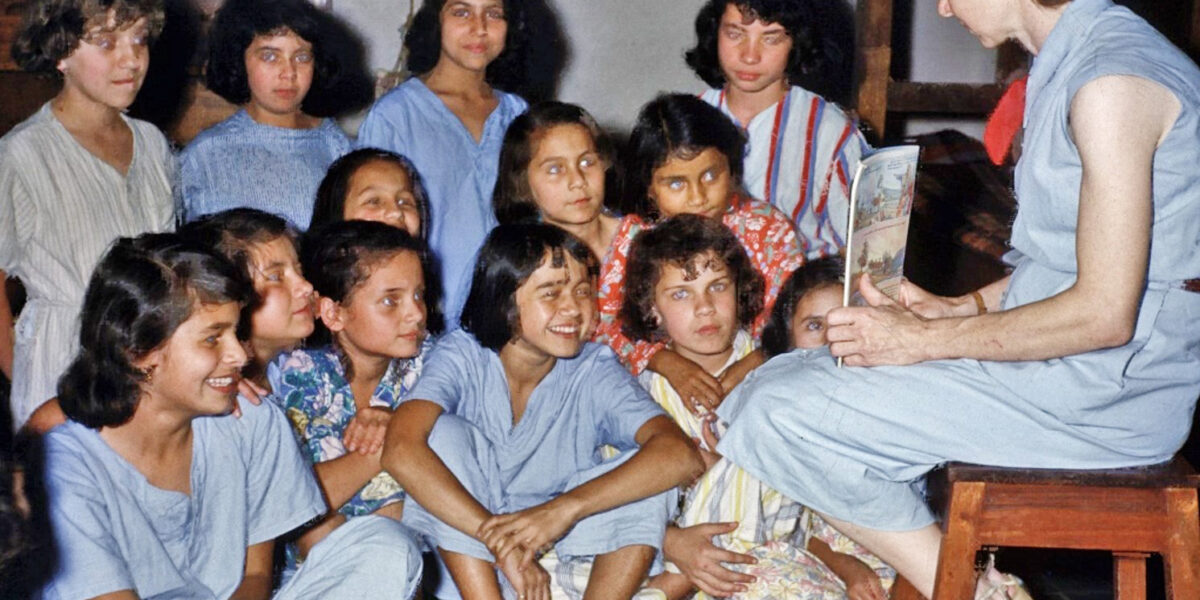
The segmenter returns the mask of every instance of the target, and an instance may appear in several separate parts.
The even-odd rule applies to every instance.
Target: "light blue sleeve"
[[[591,400],[598,411],[597,418],[602,443],[608,444],[622,450],[637,449],[636,433],[649,419],[666,414],[638,382],[618,361],[614,353],[606,346],[595,352],[593,368],[588,370],[589,384],[583,388],[591,394]]]
[[[357,147],[362,148],[371,147],[389,150],[409,157],[406,140],[399,133],[401,129],[393,120],[400,112],[399,107],[388,109],[396,102],[389,102],[389,96],[384,96],[368,113],[359,129],[357,140]]]
[[[48,496],[49,516],[57,548],[58,564],[54,577],[42,590],[42,598],[90,598],[117,591],[135,589],[132,575],[111,528],[113,521],[103,501],[104,495],[96,486],[88,467],[72,451],[81,449],[74,446],[59,445],[48,449],[45,487]]]
[[[460,330],[446,335],[436,344],[426,358],[421,375],[407,398],[411,400],[416,399],[429,401],[441,406],[446,413],[455,414],[463,395],[468,391],[470,383],[478,378],[476,362],[487,357],[480,356],[480,348],[467,333]]]
[[[274,403],[266,401],[257,406],[238,398],[242,414],[236,424],[242,443],[242,457],[247,465],[247,546],[274,539],[326,512],[326,506],[311,468],[302,455],[286,418]]]

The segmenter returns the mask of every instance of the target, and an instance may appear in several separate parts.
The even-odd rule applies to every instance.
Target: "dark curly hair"
[[[103,31],[120,30],[131,25],[140,18],[146,18],[149,34],[152,40],[161,33],[165,18],[162,0],[31,0],[28,4],[11,47],[12,59],[23,69],[30,72],[57,73],[57,63],[74,52],[87,32],[98,27]],[[113,17],[113,25],[109,28],[107,20],[110,13]]]
[[[513,338],[519,328],[519,308],[515,299],[516,292],[543,263],[548,252],[553,267],[564,265],[567,254],[585,265],[591,278],[598,278],[599,268],[598,261],[586,244],[571,234],[555,226],[535,223],[516,223],[497,226],[488,236],[479,252],[473,275],[472,284],[462,312],[461,325],[464,330],[472,334],[481,345],[498,353]]]
[[[746,18],[767,23],[777,23],[785,29],[792,42],[785,71],[789,84],[812,88],[810,83],[824,68],[841,63],[841,52],[825,33],[833,28],[835,13],[826,6],[831,0],[709,0],[698,13],[695,22],[697,41],[696,46],[685,52],[685,61],[703,81],[712,87],[719,88],[725,86],[726,78],[718,58],[718,42],[721,19],[728,5],[735,5]]]
[[[203,216],[195,221],[183,225],[177,232],[188,240],[209,248],[230,262],[253,281],[253,249],[281,238],[287,239],[298,251],[298,233],[286,220],[278,216],[254,208],[236,208]],[[251,316],[262,304],[256,292],[252,301],[243,306],[239,319],[237,332],[240,339],[247,340],[251,338]]]
[[[663,221],[653,228],[638,235],[631,246],[625,276],[625,295],[620,312],[623,332],[631,338],[650,341],[665,341],[665,332],[654,315],[655,290],[661,278],[663,267],[669,265],[683,269],[691,279],[702,269],[728,269],[731,273],[737,299],[737,321],[742,328],[748,328],[763,308],[764,280],[753,266],[743,246],[733,233],[718,220],[698,215],[680,214]]]
[[[610,190],[616,188],[607,181],[613,172],[613,152],[610,142],[593,117],[580,106],[556,101],[546,101],[534,105],[513,120],[506,131],[498,163],[498,176],[492,199],[493,209],[499,223],[512,223],[538,220],[539,210],[529,185],[528,169],[542,135],[550,128],[560,125],[578,125],[584,127],[592,137],[597,151],[606,166],[605,206],[610,206]]]
[[[419,258],[425,281],[426,324],[428,330],[434,333],[440,332],[442,320],[437,313],[437,286],[431,283],[431,255],[425,243],[402,229],[374,221],[351,220],[335,222],[307,232],[302,236],[300,259],[306,277],[320,296],[341,303],[347,301],[356,289],[369,278],[377,265],[401,252],[413,252]],[[318,318],[312,335],[306,343],[310,348],[334,342],[331,334]]]
[[[845,263],[840,256],[831,256],[809,262],[795,270],[788,278],[781,288],[763,331],[761,343],[765,356],[769,358],[792,350],[793,333],[792,328],[793,317],[797,306],[804,296],[810,292],[828,285],[844,285]]]
[[[69,418],[91,428],[120,425],[134,415],[147,374],[134,363],[166,342],[191,315],[197,303],[214,304],[233,302],[246,305],[253,296],[253,289],[247,275],[210,250],[171,232],[118,239],[95,268],[85,294],[81,316],[80,350],[58,383],[58,395],[62,409]]]
[[[412,193],[420,216],[419,238],[427,240],[429,225],[428,196],[421,178],[414,164],[407,158],[397,153],[379,148],[359,148],[341,157],[332,163],[318,188],[309,229],[318,228],[330,223],[343,221],[346,197],[349,191],[350,180],[359,168],[374,161],[390,162],[396,164],[408,174]]]
[[[727,157],[733,189],[740,188],[746,139],[734,123],[719,110],[693,95],[685,94],[662,94],[644,106],[639,113],[622,158],[624,174],[621,195],[621,210],[627,214],[636,214],[650,221],[656,220],[660,213],[649,195],[654,172],[672,158],[692,159],[708,148],[714,148]]]
[[[499,89],[516,93],[520,93],[528,78],[530,57],[528,53],[531,35],[526,18],[524,0],[502,0],[507,28],[504,50],[487,66],[485,78],[488,84]],[[410,72],[420,75],[432,70],[441,56],[441,12],[447,0],[426,0],[415,14],[410,27],[404,37],[404,45],[408,52],[407,67]]]
[[[337,36],[337,25],[333,18],[316,7],[309,0],[227,0],[215,15],[208,34],[208,59],[205,74],[207,87],[232,104],[241,105],[249,101],[251,96],[245,62],[245,52],[256,36],[284,34],[288,30],[313,45],[314,69],[312,84],[301,105],[301,109],[305,114],[326,116],[330,111],[320,104],[327,94],[336,93],[333,85],[342,71],[340,59],[325,43],[326,38]]]

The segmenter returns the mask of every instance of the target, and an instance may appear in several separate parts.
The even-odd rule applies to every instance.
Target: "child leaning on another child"
[[[288,568],[294,568],[313,545],[350,520],[373,513],[400,521],[405,493],[392,477],[383,472],[380,462],[384,434],[392,413],[414,385],[428,349],[423,275],[428,256],[422,243],[403,230],[376,222],[349,220],[309,231],[304,240],[303,264],[316,290],[321,325],[307,348],[290,351],[278,359],[270,373],[275,400],[284,408],[301,442],[302,449],[312,463],[330,509],[322,521],[301,534],[296,544],[288,549]]]
[[[874,562],[890,583],[891,572],[806,510],[715,453],[719,425],[715,414],[680,397],[663,376],[647,372],[640,379],[655,398],[699,444],[710,468],[687,492],[680,517],[667,531],[664,547],[668,571],[651,582],[673,598],[684,597],[698,587],[701,597],[733,596],[740,599],[885,600],[885,584],[865,560]],[[678,215],[635,239],[628,267],[628,284],[623,316],[632,337],[667,341],[668,346],[716,375],[754,348],[745,328],[753,321],[762,298],[762,280],[754,271],[734,236],[717,221],[691,215]],[[834,306],[810,307],[814,289],[823,291],[837,285],[837,274],[834,279],[807,289],[786,285],[772,315],[794,313],[798,322],[810,322],[810,315],[791,308],[824,310],[840,305],[840,287]],[[693,533],[719,534],[714,542],[720,549],[737,554],[728,556],[735,569],[715,578],[700,558],[703,553]],[[800,268],[792,278],[807,281],[831,271],[825,259]],[[820,346],[824,343],[810,336],[798,339]],[[784,332],[792,330],[790,317]]]

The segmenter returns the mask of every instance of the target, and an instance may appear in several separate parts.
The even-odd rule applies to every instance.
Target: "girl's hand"
[[[550,600],[550,576],[541,565],[535,562],[527,566],[522,563],[519,553],[512,553],[503,560],[498,559],[496,564],[517,592],[519,600]]]
[[[720,376],[719,380],[726,395],[735,387],[753,370],[765,362],[765,358],[761,348],[752,352],[736,362],[732,365]]]
[[[722,455],[716,452],[715,449],[719,440],[713,431],[712,426],[717,420],[716,414],[708,413],[702,417],[701,432],[700,438],[695,439],[697,447],[705,464],[705,472],[712,468],[715,464],[721,460]]]
[[[888,600],[888,596],[878,575],[867,565],[857,558],[847,555],[840,555],[845,557],[838,569],[838,574],[845,583],[849,600]]]
[[[728,569],[721,563],[755,564],[756,560],[751,556],[722,549],[711,543],[714,536],[732,532],[739,526],[736,522],[702,524],[686,528],[669,527],[664,540],[664,555],[697,587],[708,595],[716,597],[726,597],[747,590],[747,584],[755,582],[754,576]]]
[[[243,397],[253,405],[260,405],[264,398],[270,395],[270,391],[264,388],[248,378],[239,379],[238,388],[239,395]],[[241,411],[236,401],[233,404],[232,414],[236,417],[241,417]]]
[[[836,357],[842,357],[845,364],[853,366],[906,365],[928,360],[929,356],[925,354],[921,336],[925,327],[925,320],[916,313],[894,302],[871,283],[869,276],[865,274],[860,281],[860,292],[868,303],[869,307],[844,307],[831,310],[826,317],[831,353]]]
[[[344,444],[348,452],[357,452],[363,455],[373,455],[381,452],[386,434],[388,424],[391,420],[392,412],[383,408],[373,407],[367,407],[358,410],[350,422],[342,436]]]
[[[527,566],[534,562],[535,554],[561,538],[576,521],[574,512],[561,496],[553,500],[515,513],[495,515],[487,519],[480,525],[476,537],[484,542],[498,561],[506,557],[515,550],[524,550],[516,554],[523,554],[521,562]]]
[[[679,395],[688,411],[697,415],[716,409],[724,397],[726,391],[720,381],[694,362],[668,349],[664,349],[655,354],[656,364],[652,369],[664,376]]]

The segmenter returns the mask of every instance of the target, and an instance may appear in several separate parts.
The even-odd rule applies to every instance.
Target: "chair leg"
[[[1170,527],[1165,536],[1164,564],[1167,598],[1175,600],[1182,600],[1200,598],[1200,553],[1200,510],[1197,499],[1197,490],[1193,488],[1170,488],[1164,491],[1167,507],[1168,520]]]
[[[986,484],[981,482],[957,482],[952,484],[950,505],[943,528],[945,533],[940,550],[934,589],[933,600],[968,600],[973,598],[977,578],[974,567],[976,553],[980,547],[975,525],[980,514]]]
[[[1114,572],[1114,591],[1115,600],[1146,600],[1146,559],[1149,555],[1145,553],[1129,552],[1113,552]]]

